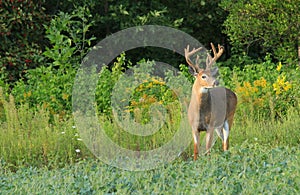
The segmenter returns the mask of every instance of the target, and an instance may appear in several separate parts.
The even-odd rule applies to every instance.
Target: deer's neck
[[[209,92],[207,88],[195,87],[194,88],[192,93],[192,97],[191,99],[196,102],[197,102],[197,105],[200,105],[208,101],[209,99]]]

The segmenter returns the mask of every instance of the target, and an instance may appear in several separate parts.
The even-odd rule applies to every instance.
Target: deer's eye
[[[208,76],[204,74],[200,77],[203,79],[206,79],[207,77]]]

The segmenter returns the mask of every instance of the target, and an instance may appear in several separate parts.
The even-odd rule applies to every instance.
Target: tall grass
[[[291,146],[300,145],[300,132],[299,134],[300,127],[300,122],[299,111],[292,107],[287,111],[287,115],[279,120],[275,120],[270,118],[269,120],[256,120],[260,116],[252,117],[242,117],[239,115],[239,111],[237,111],[235,118],[234,124],[232,129],[230,138],[233,144],[239,145],[246,141],[260,144],[267,145],[273,147],[280,146],[284,146],[286,145]]]
[[[33,108],[29,108],[28,104],[22,104],[16,107],[13,96],[10,95],[8,99],[5,98],[0,90],[1,113],[0,132],[0,158],[9,168],[16,169],[21,166],[46,166],[52,168],[61,167],[85,158],[95,158],[85,145],[80,137],[77,129],[74,125],[73,119],[60,119],[58,115],[53,115],[51,119],[48,111],[42,107]],[[230,133],[230,143],[231,147],[239,147],[245,143],[258,144],[270,148],[281,146],[299,146],[300,142],[300,118],[297,109],[290,108],[286,116],[281,121],[271,120],[257,120],[257,118],[241,116],[238,109],[236,114],[234,124]],[[180,115],[178,115],[178,106],[174,105],[169,105],[169,118],[159,131],[150,136],[135,136],[122,129],[115,121],[103,116],[99,118],[99,122],[103,126],[106,133],[115,143],[122,147],[133,150],[151,150],[160,147],[172,138],[179,127]],[[192,147],[188,147],[184,154],[185,159],[190,159],[192,154]],[[213,149],[216,153],[221,152],[221,143],[219,138]],[[185,136],[188,136],[192,139],[191,132]],[[205,134],[201,133],[202,139]]]
[[[22,166],[47,166],[52,167],[63,166],[68,163],[72,163],[84,155],[90,154],[89,152],[84,150],[83,144],[79,137],[71,119],[65,120],[61,120],[58,116],[54,115],[50,123],[50,117],[49,112],[41,107],[35,109],[29,108],[28,104],[22,104],[17,109],[12,95],[10,95],[7,101],[0,90],[0,101],[2,104],[2,110],[3,116],[0,125],[0,158],[5,161],[7,165],[13,169]],[[75,151],[80,148],[80,153]]]

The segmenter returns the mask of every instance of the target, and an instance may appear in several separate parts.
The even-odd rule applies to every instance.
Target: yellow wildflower
[[[277,71],[280,71],[282,67],[282,65],[280,61],[278,65],[276,68]]]
[[[273,85],[273,90],[275,91],[276,95],[278,95],[282,93],[282,91],[287,91],[293,86],[287,81],[285,81],[286,77],[287,76],[282,75],[284,76],[278,76],[277,80]]]
[[[278,83],[274,83],[273,86],[273,90],[274,90],[276,95],[279,95],[281,93],[280,89],[280,85],[279,87]]]
[[[284,91],[288,91],[292,86],[289,82],[286,82],[284,88],[283,86]]]
[[[53,96],[51,96],[51,101],[54,102],[56,101],[56,98]]]
[[[256,92],[258,92],[258,88],[257,87],[253,87],[252,86],[251,91],[255,93]]]
[[[246,81],[242,84],[244,84],[244,87],[248,88],[252,87],[251,86],[250,82]]]
[[[261,106],[263,105],[264,101],[264,99],[262,98],[258,98],[254,100],[254,105]]]
[[[258,87],[259,86],[263,88],[266,87],[267,83],[266,79],[263,77],[261,79],[257,80],[255,80],[253,84],[255,84],[253,85]]]
[[[150,104],[156,102],[156,98],[152,96],[150,96],[147,100],[148,105],[150,102]]]
[[[155,84],[161,85],[165,85],[165,83],[161,78],[155,79],[157,78],[152,78],[152,82]]]
[[[149,82],[148,86],[146,87],[148,88],[152,88],[153,86],[153,82]]]
[[[142,99],[141,97],[140,101],[145,101],[146,98],[147,100],[147,94],[143,94]]]
[[[31,91],[27,92],[29,93],[24,92],[23,94],[24,98],[29,97],[32,95]]]
[[[138,105],[138,103],[137,102],[133,100],[132,102],[131,100],[131,105],[134,106]]]
[[[62,99],[65,100],[67,100],[69,96],[68,94],[63,93],[62,95]]]
[[[266,79],[262,77],[261,80],[261,87],[266,87],[267,83]]]
[[[44,109],[48,108],[49,106],[49,104],[45,102],[44,102],[42,106]]]

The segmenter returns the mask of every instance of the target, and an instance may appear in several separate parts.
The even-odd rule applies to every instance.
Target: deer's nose
[[[219,81],[217,80],[215,80],[213,84],[214,86],[218,86],[219,85]]]

